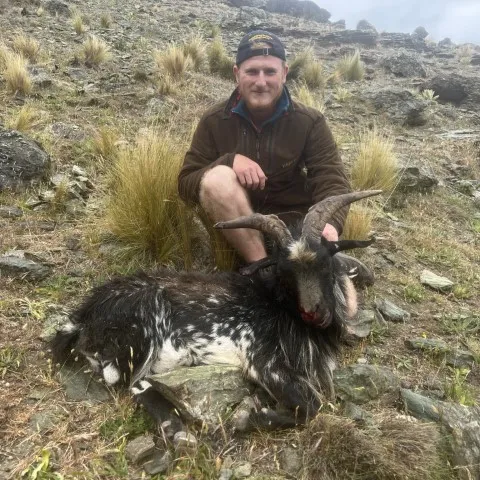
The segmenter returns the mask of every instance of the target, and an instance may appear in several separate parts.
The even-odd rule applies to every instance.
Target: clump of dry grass
[[[26,58],[31,62],[34,63],[37,61],[40,50],[40,46],[37,40],[31,37],[28,37],[22,34],[15,37],[13,41],[12,47],[14,51],[22,55]]]
[[[343,238],[352,240],[365,239],[369,237],[371,229],[373,217],[373,213],[370,209],[358,204],[353,204],[350,208],[349,212],[344,225],[343,234]]]
[[[289,65],[288,80],[296,80],[300,79],[306,66],[314,61],[314,53],[312,47],[308,47],[303,51],[297,54]]]
[[[111,27],[112,21],[110,14],[106,13],[105,13],[101,15],[100,20],[100,24],[102,28],[107,29]]]
[[[192,260],[192,249],[191,245],[192,229],[191,213],[179,198],[177,190],[177,178],[183,159],[184,145],[167,133],[155,130],[149,130],[138,137],[136,144],[120,151],[112,171],[112,182],[113,190],[110,197],[107,216],[107,223],[113,234],[124,244],[123,255],[127,257],[148,257],[162,263],[182,262],[184,268],[190,267]]]
[[[307,480],[388,480],[408,480],[412,479],[421,480],[448,479],[446,461],[442,462],[441,454],[437,449],[441,440],[436,425],[408,421],[391,415],[380,417],[378,414],[375,418],[375,425],[362,427],[357,426],[353,420],[326,414],[319,414],[300,435],[300,441],[306,463],[303,478]]]
[[[81,35],[81,34],[85,33],[86,29],[83,18],[81,14],[77,12],[72,17],[72,24],[77,35]]]
[[[15,94],[18,93],[24,95],[29,94],[32,90],[32,80],[27,68],[28,60],[22,55],[12,51],[2,46],[0,49],[0,70],[3,75],[7,88],[7,90]]]
[[[155,64],[159,72],[164,75],[168,75],[176,79],[183,77],[186,72],[192,68],[194,63],[191,57],[185,54],[183,48],[176,45],[172,45],[164,52],[157,50],[154,51],[154,58]]]
[[[233,72],[234,60],[229,57],[224,46],[222,41],[219,36],[214,38],[214,39],[207,49],[208,59],[211,74],[212,73],[217,74],[224,78],[229,79],[233,79]]]
[[[5,122],[5,124],[8,128],[23,132],[29,131],[33,127],[38,124],[41,115],[39,111],[30,104],[25,104],[16,112],[9,117]]]
[[[470,44],[465,44],[457,47],[456,52],[456,57],[459,62],[463,64],[469,64],[471,61],[472,57],[474,53],[474,50]]]
[[[294,91],[294,95],[300,102],[309,107],[314,108],[322,113],[326,112],[325,111],[325,104],[322,97],[316,93],[312,92],[306,84],[297,85]]]
[[[364,132],[360,137],[360,142],[358,148],[358,153],[353,163],[351,171],[351,179],[352,185],[355,189],[360,190],[379,189],[388,192],[392,191],[396,184],[398,175],[398,162],[393,150],[393,141],[380,135],[376,129],[371,129]]]
[[[325,75],[322,64],[318,60],[314,60],[306,64],[304,68],[302,77],[304,81],[310,88],[321,89],[325,88],[327,81],[326,75]]]
[[[97,130],[93,139],[93,152],[101,158],[102,162],[110,164],[117,158],[119,150],[117,145],[118,139],[118,135],[113,129],[103,126]]]
[[[201,71],[204,67],[206,63],[207,59],[207,47],[205,42],[201,36],[195,35],[188,39],[182,46],[183,51],[186,56],[191,58],[193,63],[193,67],[195,71]]]
[[[344,80],[349,81],[357,81],[363,79],[365,72],[365,67],[363,63],[360,58],[360,53],[357,49],[353,54],[344,56],[345,57],[338,62],[336,69]]]
[[[111,55],[110,51],[110,47],[101,39],[91,34],[83,43],[82,52],[86,66],[97,66],[103,63],[109,59]]]
[[[157,91],[159,95],[171,95],[176,93],[177,87],[175,82],[170,75],[164,75],[159,77],[157,81],[156,80]]]

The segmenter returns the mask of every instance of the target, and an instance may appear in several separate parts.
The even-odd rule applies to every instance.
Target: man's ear
[[[238,83],[238,79],[239,67],[235,64],[233,67],[233,73],[235,77],[236,82]]]
[[[287,64],[285,64],[284,71],[284,76],[283,83],[287,82],[286,81],[287,76],[288,74],[289,68]]]

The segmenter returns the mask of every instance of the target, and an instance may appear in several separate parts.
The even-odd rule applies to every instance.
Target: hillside
[[[134,406],[127,392],[109,391],[93,377],[52,366],[45,339],[91,287],[112,276],[154,266],[152,259],[124,256],[105,219],[109,196],[113,192],[109,152],[134,145],[138,134],[154,128],[157,135],[173,136],[180,155],[187,148],[192,129],[206,108],[232,92],[234,81],[210,72],[207,65],[187,71],[168,93],[153,56],[198,34],[209,46],[219,36],[231,57],[242,35],[253,27],[272,30],[285,42],[289,62],[310,47],[322,66],[325,78],[323,88],[312,89],[335,136],[345,165],[350,172],[358,155],[361,137],[372,131],[391,140],[399,166],[395,188],[372,205],[372,231],[376,244],[355,254],[375,272],[375,285],[360,292],[362,315],[343,349],[340,364],[345,383],[338,379],[339,403],[327,406],[315,421],[305,428],[287,432],[234,434],[228,424],[209,431],[191,427],[199,446],[168,459],[168,473],[159,473],[154,479],[271,478],[333,479],[480,478],[480,72],[480,46],[430,42],[420,28],[415,34],[380,33],[366,24],[362,30],[345,30],[341,23],[330,24],[324,10],[298,10],[297,3],[254,0],[135,0],[71,0],[0,0],[0,70],[4,70],[1,52],[10,49],[19,33],[37,40],[40,48],[28,67],[33,84],[30,94],[10,92],[5,74],[0,77],[0,294],[0,478],[87,479],[150,478],[127,450],[137,436],[156,433],[148,418]],[[38,155],[46,169],[30,184],[13,185],[5,174],[7,158],[2,148],[13,143],[19,154]],[[334,74],[339,60],[358,50],[366,71],[362,80],[346,82]],[[84,61],[83,44],[92,34],[109,45],[109,57],[99,63]],[[214,268],[205,235],[199,237],[192,268],[209,271]],[[426,271],[450,280],[440,287],[425,279]],[[290,3],[296,8],[285,13],[271,12]],[[286,82],[295,96],[299,90],[293,79]],[[372,458],[386,460],[379,466],[367,467]],[[434,402],[417,410],[419,398]],[[318,459],[331,455],[331,462],[326,467]],[[27,106],[29,122],[20,122]],[[177,258],[168,265],[183,268]],[[369,398],[355,397],[368,390]],[[72,21],[77,13],[77,33]]]

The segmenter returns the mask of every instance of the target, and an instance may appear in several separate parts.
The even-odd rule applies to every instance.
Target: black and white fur
[[[179,273],[165,269],[150,273],[143,273],[115,279],[95,288],[51,342],[55,361],[64,361],[72,350],[83,355],[109,385],[129,384],[135,397],[159,421],[166,420],[156,407],[164,401],[145,379],[149,374],[166,372],[177,367],[213,364],[227,364],[241,368],[245,377],[261,386],[276,400],[296,412],[297,419],[305,419],[317,411],[323,399],[331,399],[334,395],[332,377],[341,334],[345,323],[356,312],[356,293],[349,276],[334,255],[343,249],[366,246],[372,242],[329,242],[324,239],[300,238],[294,233],[289,245],[278,246],[268,261],[275,274],[271,285],[267,287],[258,275],[245,276],[235,272],[206,274],[191,272]],[[301,315],[305,312],[315,312],[316,324],[310,324]]]

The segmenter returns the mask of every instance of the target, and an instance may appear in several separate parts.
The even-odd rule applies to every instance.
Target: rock
[[[228,0],[228,4],[229,2],[232,6],[239,7],[252,7],[260,9],[265,7],[267,3],[267,0]]]
[[[473,197],[476,190],[478,186],[478,181],[471,180],[467,180],[455,179],[454,182],[453,181],[456,190],[468,196],[469,196]]]
[[[249,427],[249,423],[250,411],[257,411],[257,405],[255,401],[252,397],[248,396],[243,398],[236,408],[231,418],[231,423],[234,429],[234,430],[242,432],[247,430]]]
[[[442,101],[451,102],[455,104],[459,104],[468,97],[466,81],[463,76],[454,73],[452,74],[441,74],[436,76],[429,80],[422,86],[422,90],[429,89],[433,90],[438,97],[438,100]]]
[[[480,53],[474,53],[471,58],[470,63],[472,65],[480,65]]]
[[[438,46],[441,47],[443,47],[450,48],[454,46],[454,44],[450,38],[448,37],[445,38],[438,42]]]
[[[56,15],[56,14],[60,15],[69,16],[71,15],[70,9],[67,3],[57,0],[47,0],[47,2],[42,6],[50,13]]]
[[[72,173],[74,176],[81,177],[88,177],[88,176],[85,170],[80,167],[76,165],[75,164],[72,168]]]
[[[446,364],[455,368],[472,368],[472,366],[476,360],[475,356],[471,352],[467,351],[458,349],[453,349],[447,354],[446,359]]]
[[[417,54],[409,52],[403,49],[402,49],[384,58],[381,62],[381,65],[396,76],[401,77],[426,77],[427,73],[423,64]]]
[[[310,0],[268,0],[264,8],[269,12],[277,13],[281,13],[297,17],[301,17],[321,23],[327,23],[331,15],[328,11],[320,7],[314,2]]]
[[[377,308],[380,312],[385,320],[396,322],[404,322],[409,321],[411,316],[410,313],[402,309],[386,299],[380,299],[375,302]]]
[[[323,46],[343,44],[358,44],[370,46],[376,45],[378,35],[372,31],[350,30],[343,30],[322,34],[315,34],[315,40],[316,44]],[[297,37],[302,36],[308,37],[312,35],[302,33],[298,33]],[[285,34],[294,34],[290,31],[286,31]]]
[[[154,456],[153,460],[149,461],[143,465],[145,472],[150,475],[156,475],[166,473],[171,467],[174,460],[172,453],[168,450],[162,454],[164,455],[159,454]]]
[[[451,291],[453,286],[454,286],[454,282],[445,277],[439,276],[428,270],[422,270],[420,278],[420,282],[424,285],[428,286],[433,289],[444,292],[447,291]]]
[[[62,407],[56,406],[52,406],[50,410],[48,410],[36,413],[31,417],[29,423],[34,432],[39,433],[46,433],[47,431],[55,429],[56,426],[65,419],[66,413]]]
[[[407,389],[401,389],[400,393],[405,406],[405,410],[417,418],[436,422],[443,426],[450,435],[447,437],[452,449],[454,457],[454,463],[460,479],[467,480],[480,477],[480,407],[476,406],[470,407],[431,399],[413,392]]]
[[[332,22],[331,25],[337,27],[341,29],[345,29],[346,27],[346,21],[343,19],[341,19],[335,22]]]
[[[428,351],[434,353],[447,353],[450,349],[445,341],[438,339],[433,339],[421,338],[405,339],[405,344],[410,348],[418,350]]]
[[[433,176],[430,170],[428,170],[422,167],[410,166],[405,167],[401,166],[399,173],[399,182],[397,188],[398,192],[408,193],[412,192],[423,193],[431,192],[439,183],[438,179]]]
[[[46,72],[41,72],[36,70],[31,74],[32,81],[35,86],[39,88],[47,88],[52,86],[53,80],[52,82],[52,77],[47,74]]]
[[[125,455],[128,460],[135,464],[140,464],[146,460],[150,459],[153,455],[155,451],[155,445],[152,435],[143,435],[127,443],[125,450]]]
[[[25,257],[23,251],[18,251],[18,254],[13,255],[9,254],[0,257],[0,276],[7,276],[17,278],[26,279],[41,280],[49,276],[51,272],[50,268],[47,266]]]
[[[222,468],[219,475],[218,480],[231,480],[233,477],[234,473],[232,469],[228,468]]]
[[[244,397],[249,395],[254,386],[245,381],[239,368],[223,365],[207,365],[190,368],[180,368],[169,372],[148,377],[154,388],[158,391],[178,409],[182,417],[187,421],[203,421],[217,426],[219,416],[223,417],[226,411],[241,401]]]
[[[3,129],[0,125],[0,191],[9,188],[15,188],[24,186],[44,180],[47,178],[51,165],[51,160],[49,155],[43,150],[39,144],[16,131]]]
[[[252,469],[252,465],[250,463],[246,462],[234,468],[234,478],[237,479],[246,478],[250,476],[251,474]]]
[[[56,333],[59,328],[64,325],[68,322],[69,318],[67,314],[56,314],[46,317],[43,323],[43,329],[40,335],[40,339],[47,342],[54,337]]]
[[[473,354],[467,351],[458,349],[452,347],[444,341],[440,339],[412,338],[414,339],[408,339],[404,342],[410,349],[426,351],[435,354],[444,356],[446,364],[455,368],[470,368],[475,361],[475,358]]]
[[[192,434],[184,431],[180,431],[175,433],[173,441],[174,446],[176,451],[180,453],[191,453],[195,451],[197,447],[198,443],[197,438]]]
[[[85,373],[86,366],[82,365],[77,365],[71,366],[63,365],[59,371],[58,374],[60,382],[66,389],[66,396],[69,400],[78,401],[82,401],[103,402],[111,400],[111,396],[107,388],[102,384],[97,381],[98,379],[94,377],[89,373]]]
[[[301,469],[303,465],[301,452],[297,449],[290,447],[285,447],[281,453],[280,458],[280,465],[281,469],[294,478],[298,478],[298,474]]]
[[[258,8],[252,7],[241,7],[239,14],[239,19],[249,24],[250,26],[262,23],[267,19],[267,13],[263,10]]]
[[[372,329],[373,325],[375,321],[375,312],[372,310],[359,310],[354,318],[347,323],[347,332],[357,338],[366,338],[370,333]]]
[[[334,383],[337,395],[344,401],[350,401],[356,404],[362,404],[374,399],[378,398],[382,395],[398,391],[399,386],[399,382],[392,370],[381,366],[356,364],[343,368],[334,371]]]
[[[373,418],[372,414],[371,414],[360,407],[351,402],[346,402],[344,406],[343,413],[346,416],[361,424],[373,424]]]
[[[421,98],[414,95],[411,91],[397,87],[385,87],[380,89],[374,88],[367,89],[364,93],[365,98],[371,102],[377,111],[384,113],[389,117],[392,122],[406,126],[415,126],[424,125],[427,121],[427,109],[429,102]]]
[[[60,138],[78,141],[84,141],[87,137],[86,133],[78,126],[73,124],[69,124],[62,122],[54,122],[50,127],[52,134],[58,138]]]
[[[364,31],[374,32],[376,34],[378,33],[376,29],[371,23],[364,19],[358,22],[356,28],[357,30]]]
[[[418,26],[414,31],[412,35],[417,38],[421,40],[424,40],[429,34],[426,29],[422,26]]]
[[[14,206],[0,206],[0,217],[5,218],[17,218],[23,216],[23,210],[18,207]]]

